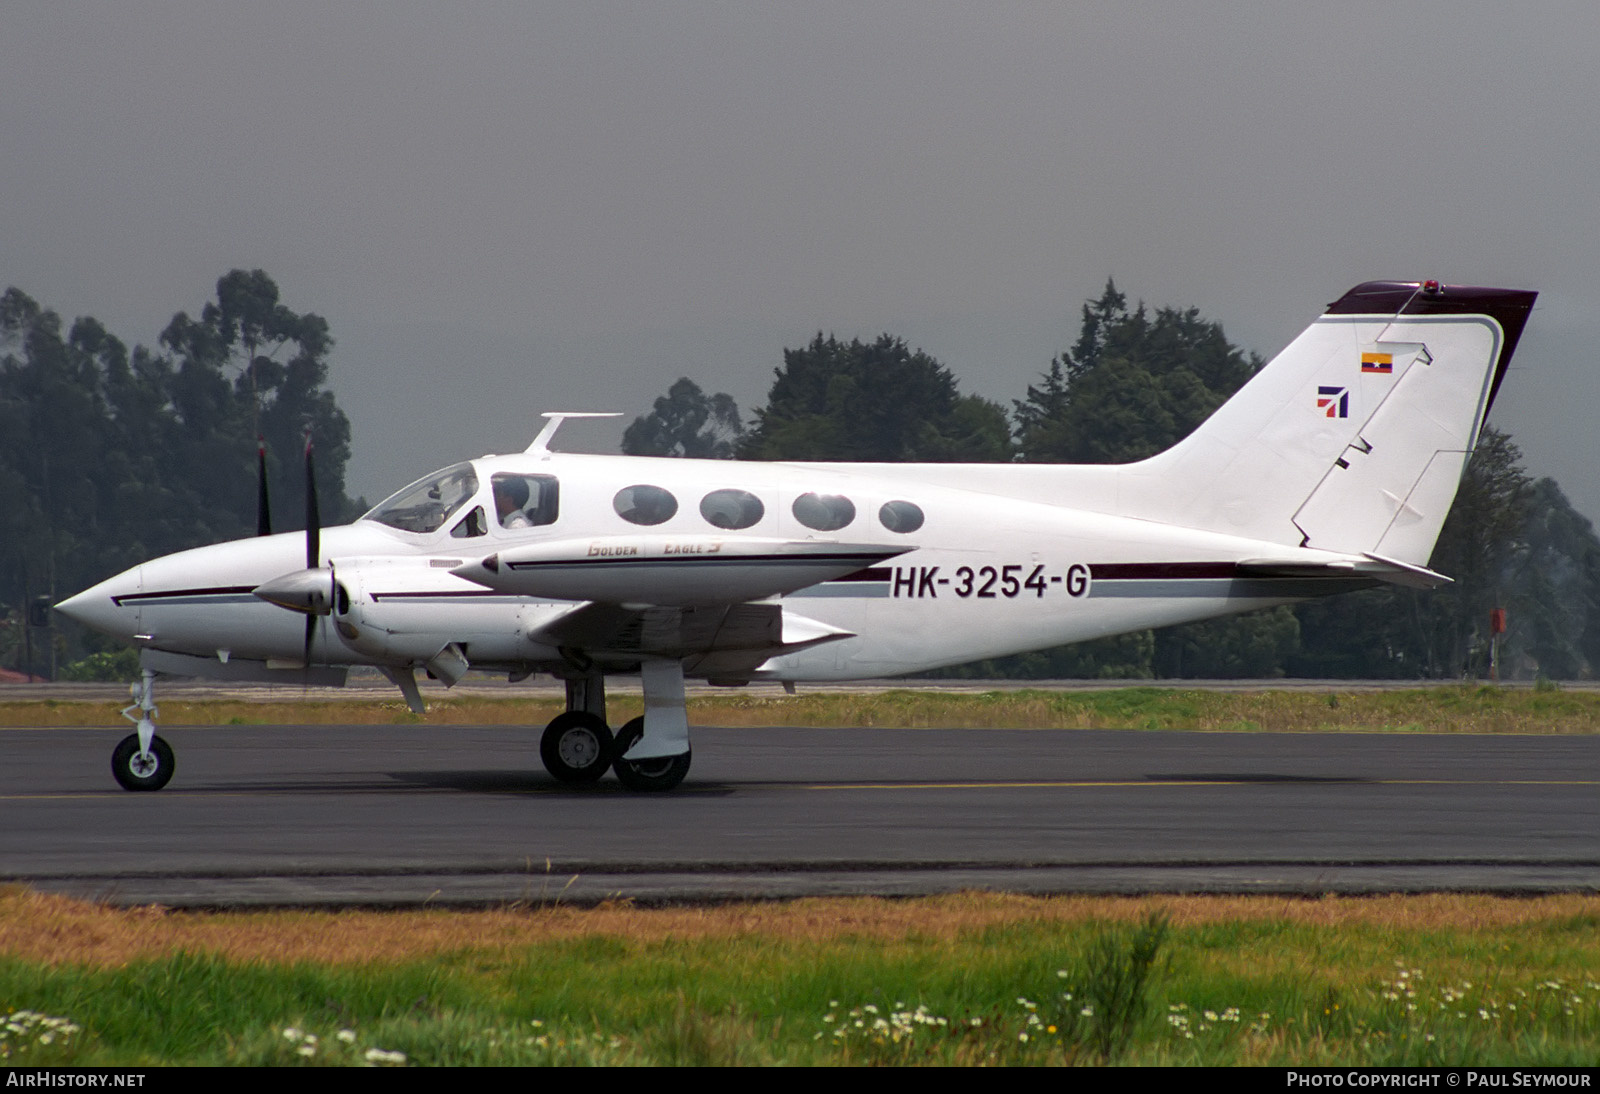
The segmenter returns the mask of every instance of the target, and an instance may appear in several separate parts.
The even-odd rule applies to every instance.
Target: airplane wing
[[[688,672],[709,677],[742,677],[773,657],[855,635],[772,603],[753,603],[853,573],[913,549],[873,544],[709,536],[601,536],[514,547],[456,568],[451,573],[500,593],[583,601],[529,633],[532,639],[585,659],[612,664],[649,659],[681,661]]]
[[[822,541],[704,535],[629,535],[557,540],[506,549],[450,570],[454,575],[504,594],[651,606],[691,606],[742,603],[788,593],[861,570],[914,549],[911,545],[890,546]]]
[[[583,656],[603,663],[651,659],[683,659],[686,671],[711,677],[737,677],[750,672],[772,657],[855,635],[851,632],[793,613],[780,604],[756,603],[691,607],[634,607],[592,602],[579,605],[533,632],[529,637],[564,650],[581,651]]]
[[[763,600],[847,575],[909,551],[912,547],[744,537],[635,535],[554,541],[507,549],[450,571],[457,576],[501,593],[582,601],[532,632],[531,639],[603,663],[658,659],[682,660],[687,671],[697,675],[732,678],[746,675],[771,657],[854,635]]]

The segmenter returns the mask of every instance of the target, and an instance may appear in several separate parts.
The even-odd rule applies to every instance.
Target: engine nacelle
[[[549,617],[570,610],[571,606],[533,605],[518,597],[498,594],[430,565],[407,564],[334,563],[333,629],[343,643],[363,659],[392,668],[423,667],[452,683],[471,664],[521,664],[558,660],[558,652],[527,637]]]

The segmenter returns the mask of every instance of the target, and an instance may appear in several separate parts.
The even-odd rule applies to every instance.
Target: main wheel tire
[[[613,766],[618,778],[627,789],[637,792],[658,792],[674,789],[683,781],[690,767],[692,750],[679,755],[631,761],[623,758],[623,754],[643,736],[644,721],[642,717],[627,722],[618,732],[614,746]]]
[[[541,759],[548,772],[561,782],[576,784],[594,782],[600,778],[610,766],[613,746],[611,733],[604,721],[595,715],[579,711],[568,711],[551,720],[541,738]]]
[[[152,737],[148,754],[140,756],[138,734],[130,734],[117,745],[112,755],[112,772],[118,784],[128,791],[155,791],[164,787],[172,778],[175,768],[174,754],[170,746],[159,736]]]

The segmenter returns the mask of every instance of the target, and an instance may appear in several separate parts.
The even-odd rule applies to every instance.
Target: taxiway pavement
[[[0,729],[0,879],[115,903],[184,906],[496,904],[506,902],[682,901],[834,894],[919,894],[975,888],[1030,892],[1187,892],[1600,891],[1600,737],[930,729],[697,728],[693,769],[681,789],[664,795],[630,795],[611,778],[581,789],[557,785],[538,765],[538,729],[503,726],[231,726],[162,729],[178,755],[175,781],[157,794],[127,794],[111,782],[108,754],[125,729]]]

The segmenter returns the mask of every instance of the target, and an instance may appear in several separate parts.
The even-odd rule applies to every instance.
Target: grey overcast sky
[[[1010,404],[1076,334],[1079,306],[1110,278],[1150,305],[1196,306],[1240,344],[1269,357],[1351,284],[1378,277],[1418,278],[1541,289],[1542,297],[1492,420],[1515,435],[1534,474],[1555,476],[1586,515],[1600,517],[1594,417],[1600,386],[1591,348],[1599,338],[1600,6],[1594,3],[1025,3],[843,2],[505,3],[6,0],[0,7],[0,278],[67,316],[94,314],[126,341],[150,344],[175,310],[198,311],[228,268],[265,268],[293,308],[325,314],[337,340],[330,380],[355,429],[349,488],[374,500],[433,467],[474,454],[524,448],[545,409],[645,410],[680,374],[758,406],[783,350],[823,331],[868,338],[886,330],[935,355],[977,393]],[[568,425],[567,440],[614,445],[621,426]]]

